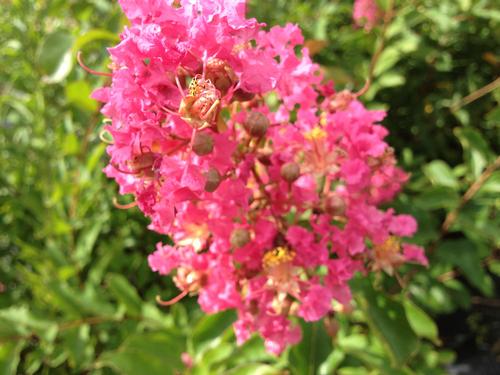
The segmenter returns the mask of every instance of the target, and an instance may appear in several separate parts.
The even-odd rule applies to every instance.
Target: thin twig
[[[455,112],[461,108],[471,103],[485,95],[491,92],[500,86],[500,76],[492,82],[475,91],[463,98],[459,101],[451,106],[451,112]]]
[[[442,225],[441,230],[442,234],[446,234],[449,230],[452,224],[457,220],[458,214],[460,210],[466,203],[472,199],[472,198],[490,177],[496,169],[500,168],[500,155],[493,163],[489,165],[479,177],[469,188],[464,194],[461,199],[458,206],[447,214],[446,218]]]

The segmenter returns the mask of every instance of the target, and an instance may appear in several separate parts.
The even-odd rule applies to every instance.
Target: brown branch
[[[455,112],[461,108],[471,103],[485,95],[491,92],[500,86],[500,76],[492,82],[473,92],[460,100],[456,103],[451,106],[450,111]]]
[[[490,177],[496,169],[500,168],[500,155],[493,163],[489,165],[479,177],[469,188],[464,194],[461,199],[458,206],[447,214],[446,218],[442,225],[441,230],[442,235],[446,234],[449,230],[452,225],[456,220],[459,212],[462,207],[469,201],[473,198],[473,197]]]

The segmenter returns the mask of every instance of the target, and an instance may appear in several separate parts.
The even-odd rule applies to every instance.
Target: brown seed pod
[[[300,168],[298,164],[294,162],[290,162],[283,164],[281,168],[280,173],[283,179],[288,182],[291,183],[298,179],[300,175]]]
[[[235,248],[240,248],[244,246],[249,243],[251,239],[249,231],[243,228],[238,228],[233,231],[231,235],[230,240],[231,245]]]
[[[195,136],[193,141],[193,145],[192,148],[195,154],[199,155],[197,156],[202,156],[210,154],[213,150],[214,146],[214,142],[213,138],[209,134],[200,132],[198,132]]]
[[[222,180],[222,178],[220,174],[217,169],[212,167],[207,171],[205,177],[206,175],[205,191],[209,192],[213,192],[217,189],[220,184]]]
[[[256,111],[251,111],[248,115],[246,120],[244,126],[247,131],[251,136],[256,138],[260,138],[264,137],[270,124],[269,120],[263,113]]]

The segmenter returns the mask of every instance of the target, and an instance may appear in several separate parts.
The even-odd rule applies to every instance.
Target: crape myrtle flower
[[[133,195],[134,203],[118,207],[136,206],[151,220],[150,229],[170,236],[174,245],[159,244],[148,258],[151,269],[161,275],[171,275],[181,294],[168,301],[158,300],[161,305],[169,305],[188,295],[196,296],[203,311],[212,313],[234,308],[239,318],[233,325],[239,345],[256,332],[261,335],[269,352],[279,355],[288,345],[299,342],[302,334],[296,320],[315,321],[331,316],[335,311],[349,311],[351,298],[348,282],[356,272],[386,272],[392,275],[405,262],[427,263],[423,250],[416,245],[402,243],[418,229],[415,220],[410,215],[397,215],[392,209],[386,210],[379,207],[394,198],[408,177],[396,164],[394,153],[385,141],[388,131],[380,124],[386,112],[367,110],[354,94],[347,91],[336,92],[331,82],[324,82],[319,66],[312,62],[299,28],[291,24],[264,29],[265,25],[245,17],[245,2],[241,0],[121,0],[120,4],[130,22],[121,35],[119,44],[109,49],[111,60],[110,84],[95,91],[92,97],[104,103],[102,112],[108,119],[103,130],[107,134],[109,163],[103,171],[119,185],[119,193]]]

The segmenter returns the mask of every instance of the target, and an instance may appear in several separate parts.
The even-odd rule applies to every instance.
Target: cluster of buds
[[[413,217],[378,207],[394,197],[408,176],[395,165],[394,155],[384,141],[387,131],[379,122],[384,118],[385,112],[367,110],[353,93],[336,93],[331,82],[324,82],[319,66],[311,62],[299,28],[290,24],[265,31],[255,19],[246,19],[244,0],[180,1],[120,0],[121,5],[131,24],[122,33],[120,43],[109,50],[112,60],[111,85],[94,91],[93,97],[105,103],[101,112],[110,119],[104,129],[112,139],[107,149],[111,161],[104,172],[118,183],[121,194],[131,194],[137,207],[151,219],[150,229],[170,236],[175,246],[159,244],[148,260],[151,268],[162,275],[171,274],[181,294],[160,304],[169,305],[188,295],[196,296],[201,307],[207,314],[234,308],[239,316],[234,326],[238,343],[243,343],[254,331],[261,335],[269,352],[278,354],[289,344],[297,343],[302,335],[296,320],[313,321],[330,318],[340,308],[348,311],[351,299],[348,283],[355,273],[384,270],[392,274],[398,266],[410,261],[426,264],[423,248],[402,241],[416,231],[416,223]]]

